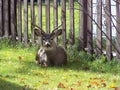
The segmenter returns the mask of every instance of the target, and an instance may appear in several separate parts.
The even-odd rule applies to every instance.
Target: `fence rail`
[[[115,50],[117,59],[120,59],[120,33],[120,9],[119,0],[105,0],[105,2],[102,1],[104,0],[96,0],[97,7],[96,8],[96,12],[94,12],[93,8],[94,0],[61,0],[61,6],[58,7],[58,0],[54,0],[50,1],[51,0],[45,0],[45,2],[42,0],[30,0],[30,2],[27,1],[29,0],[0,0],[0,37],[4,37],[9,38],[14,42],[18,41],[20,42],[24,42],[25,47],[27,47],[30,38],[33,45],[35,42],[35,36],[32,23],[33,24],[35,24],[42,28],[42,27],[46,27],[46,32],[50,34],[50,19],[51,21],[50,15],[51,11],[50,7],[52,2],[53,14],[53,28],[56,28],[58,25],[58,15],[61,15],[62,31],[62,38],[63,46],[66,47],[67,37],[67,30],[69,33],[69,41],[70,45],[74,45],[75,43],[75,37],[78,37],[78,50],[85,50],[87,47],[87,51],[92,54],[93,54],[94,50],[98,56],[102,54],[103,50],[103,44],[102,40],[103,34],[106,38],[106,56],[108,61],[112,59],[112,53],[113,47]],[[116,7],[116,24],[114,25],[116,29],[116,41],[114,45],[112,42],[112,28],[111,28],[113,24],[112,17],[113,16],[111,12],[111,1],[117,3],[113,6]],[[79,19],[79,23],[77,23],[78,27],[78,32],[75,29],[76,23],[75,25],[75,10],[80,10],[79,11],[78,15],[79,15],[78,21]],[[69,30],[66,27],[66,15],[67,11],[65,10],[69,10],[69,18],[70,16],[69,25],[70,25]],[[93,30],[96,30],[96,43],[94,47],[93,45],[94,40],[93,36]],[[45,12],[45,26],[42,25],[43,17],[43,12]],[[58,8],[61,7],[61,14],[58,14]],[[106,27],[106,30],[105,28],[106,34],[103,30],[103,23]],[[96,17],[96,21],[93,16],[93,13],[96,13],[97,19]],[[96,24],[97,28],[93,28],[93,22]],[[106,24],[104,23],[103,22],[103,16],[105,16],[105,20]],[[41,38],[38,39],[38,40],[40,44],[42,43]],[[75,6],[76,4],[80,6],[76,9]],[[45,11],[43,11],[43,4],[45,7]],[[28,5],[30,8],[30,13],[29,15]],[[35,13],[38,12],[38,14],[36,18]],[[79,33],[78,34],[78,36],[75,36],[75,33]],[[38,10],[35,10],[35,6],[36,6]],[[29,35],[28,31],[31,31],[30,35]],[[68,5],[68,7],[66,7],[66,2]],[[29,22],[29,16],[31,20]],[[55,40],[57,43],[57,38]]]

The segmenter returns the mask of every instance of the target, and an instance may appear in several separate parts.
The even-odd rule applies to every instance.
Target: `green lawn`
[[[72,47],[74,48],[67,49],[68,59],[68,63],[66,66],[58,67],[47,67],[47,68],[37,65],[35,61],[35,55],[37,48],[37,46],[30,46],[27,48],[23,48],[22,45],[18,45],[18,44],[14,46],[10,43],[3,40],[0,43],[1,43],[0,50],[0,90],[114,90],[114,88],[119,87],[120,87],[120,72],[119,67],[120,69],[120,64],[117,64],[114,60],[110,62],[105,62],[105,58],[106,57],[102,56],[96,60],[94,57],[83,52],[77,52],[76,50],[76,46]]]

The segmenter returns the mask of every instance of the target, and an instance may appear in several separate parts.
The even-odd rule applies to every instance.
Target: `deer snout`
[[[46,41],[45,44],[46,47],[50,47],[51,45],[49,41]]]

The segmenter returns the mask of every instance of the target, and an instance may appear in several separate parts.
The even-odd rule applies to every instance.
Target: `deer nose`
[[[50,47],[50,42],[46,41],[45,44],[46,47]]]

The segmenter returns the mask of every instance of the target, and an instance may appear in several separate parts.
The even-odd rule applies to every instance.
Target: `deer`
[[[48,66],[61,66],[66,64],[67,62],[67,54],[65,50],[62,46],[57,45],[55,41],[54,41],[56,37],[60,36],[62,33],[62,29],[55,28],[51,33],[48,33],[50,34],[44,32],[44,30],[37,26],[37,28],[34,28],[35,34],[36,36],[41,37],[41,38],[43,42],[41,46],[40,45],[36,54],[36,61],[38,65],[39,63],[39,65],[47,67]]]

